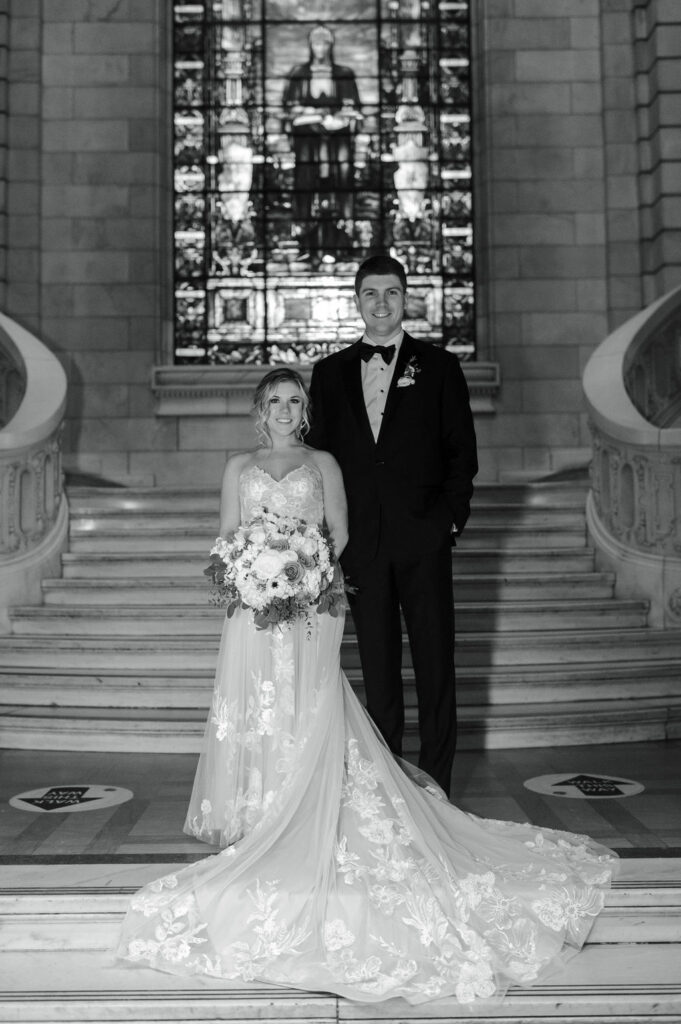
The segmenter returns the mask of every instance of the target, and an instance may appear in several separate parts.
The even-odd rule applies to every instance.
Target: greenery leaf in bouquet
[[[225,567],[224,563],[219,555],[213,553],[210,557],[210,564],[203,570],[203,574],[207,576],[214,583],[220,582],[224,579]]]

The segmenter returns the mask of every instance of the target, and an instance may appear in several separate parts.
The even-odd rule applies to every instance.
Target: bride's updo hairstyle
[[[309,395],[302,377],[298,372],[287,367],[279,367],[267,373],[258,384],[254,393],[253,408],[256,430],[259,440],[266,445],[271,445],[271,436],[266,422],[269,414],[269,401],[279,385],[283,383],[291,383],[297,386],[301,395],[303,406],[302,417],[299,432],[300,440],[310,431],[310,402]]]

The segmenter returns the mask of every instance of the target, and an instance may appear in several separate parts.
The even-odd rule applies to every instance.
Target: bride
[[[584,944],[618,864],[615,854],[586,837],[523,824],[479,818],[456,809],[428,776],[392,755],[358,701],[339,664],[344,618],[312,609],[292,623],[257,630],[251,610],[240,608],[226,619],[218,659],[213,699],[185,829],[202,840],[225,847],[221,852],[149,884],[132,899],[117,951],[122,958],[180,975],[206,975],[235,982],[259,982],[332,993],[369,1003],[399,996],[413,1003],[449,996],[465,1006],[502,997],[510,984],[530,985]],[[337,557],[347,541],[346,508],[341,472],[332,456],[304,445],[310,407],[303,381],[296,372],[284,367],[269,372],[257,387],[254,404],[262,447],[230,457],[223,478],[220,527],[223,538],[262,508],[328,527]]]

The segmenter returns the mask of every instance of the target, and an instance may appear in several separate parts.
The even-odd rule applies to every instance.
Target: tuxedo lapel
[[[405,333],[397,357],[395,369],[393,374],[379,433],[379,441],[389,421],[394,414],[408,388],[397,386],[399,379],[403,376],[406,365],[410,358],[415,355],[413,341],[411,337]]]
[[[362,386],[361,367],[361,361],[358,350],[361,342],[357,342],[356,344],[347,349],[347,357],[343,364],[342,375],[348,403],[356,419],[360,429],[371,443],[375,443],[365,404]]]

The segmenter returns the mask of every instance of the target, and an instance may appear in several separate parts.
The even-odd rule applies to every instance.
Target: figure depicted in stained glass
[[[332,254],[338,249],[348,245],[349,237],[344,231],[352,217],[353,157],[353,143],[356,126],[361,119],[360,100],[354,72],[350,68],[334,62],[334,34],[326,25],[316,25],[309,34],[309,58],[306,63],[294,66],[289,74],[283,97],[283,104],[287,117],[286,127],[295,156],[293,218],[301,233],[304,248],[312,255]]]

